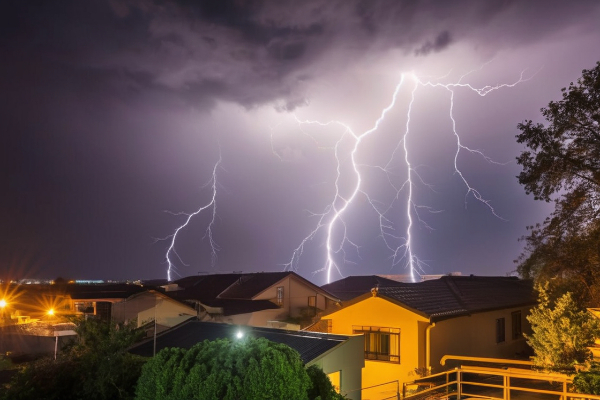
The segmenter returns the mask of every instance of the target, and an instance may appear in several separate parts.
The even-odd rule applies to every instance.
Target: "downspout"
[[[431,336],[430,331],[434,326],[435,328],[435,323],[431,322],[430,321],[430,325],[426,328],[425,334],[426,338],[425,337],[426,343],[426,367],[429,374],[431,373],[431,367],[430,363],[431,353]]]

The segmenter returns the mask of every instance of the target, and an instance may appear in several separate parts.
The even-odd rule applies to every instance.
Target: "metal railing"
[[[400,391],[399,389],[400,385],[398,380],[397,380],[387,382],[371,386],[345,392],[343,394],[347,396],[352,393],[357,392],[361,392],[361,398],[365,398],[370,399],[372,396],[369,395],[369,391],[377,391],[377,393],[372,395],[379,400],[400,400]]]
[[[572,377],[563,374],[553,373],[542,373],[528,370],[512,368],[504,369],[468,366],[463,366],[458,368],[416,380],[412,382],[403,384],[402,399],[420,400],[439,399],[474,399],[511,400],[529,399],[534,394],[552,396],[548,398],[564,400],[600,400],[600,396],[586,394],[572,393],[568,391],[572,383]]]

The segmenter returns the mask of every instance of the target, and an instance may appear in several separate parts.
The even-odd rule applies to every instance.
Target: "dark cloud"
[[[423,56],[427,55],[432,52],[438,52],[443,50],[450,45],[451,41],[451,36],[448,31],[444,31],[439,33],[433,42],[432,41],[428,41],[419,48],[414,51],[417,56]]]
[[[217,238],[222,249],[223,269],[237,269],[239,264],[260,270],[277,270],[300,240],[314,227],[315,214],[323,212],[334,191],[336,165],[330,157],[338,136],[325,134],[316,140],[295,125],[279,127],[264,115],[289,116],[309,109],[323,119],[342,118],[367,127],[390,95],[390,83],[399,71],[434,60],[446,71],[467,52],[479,64],[499,54],[534,54],[569,40],[576,44],[597,32],[600,6],[597,1],[379,1],[108,0],[78,1],[6,0],[0,13],[0,91],[4,99],[0,115],[4,127],[0,147],[0,242],[0,268],[13,263],[23,272],[28,259],[36,271],[47,269],[50,277],[88,272],[87,277],[119,278],[164,276],[164,243],[153,244],[152,238],[167,236],[179,220],[162,210],[191,211],[206,197],[206,183],[221,143],[223,163]],[[493,123],[481,112],[472,115],[472,104],[457,95],[456,110],[461,130],[470,122],[477,133],[466,137],[485,148],[493,135],[495,142],[512,140],[511,127],[551,99],[550,87],[567,85],[542,72],[520,95],[518,103],[506,97],[495,110]],[[462,226],[464,186],[452,194],[460,200],[451,217],[435,226],[440,232],[419,231],[425,249],[444,249],[431,256],[436,273],[466,257],[474,271],[481,252],[455,249],[466,237],[490,235],[487,240],[516,241],[515,227],[499,229],[503,235],[493,235],[489,213],[474,213],[475,223]],[[419,131],[416,142],[448,129],[445,91],[437,105],[434,94],[423,91],[414,124],[442,123]],[[194,261],[190,271],[208,270],[202,221],[183,238],[180,252]],[[550,67],[573,80],[584,65],[574,67],[577,58],[600,53],[595,47],[574,50]],[[366,244],[359,264],[385,265],[377,273],[391,268],[380,244],[374,250]],[[394,146],[402,119],[395,114],[387,146],[374,146],[370,154],[376,164]],[[481,179],[485,192],[500,196],[517,191],[512,169],[506,183],[494,188]],[[308,273],[323,266],[321,236],[307,252],[318,256],[307,260]],[[529,66],[513,59],[510,69],[499,61],[494,71],[518,71]],[[387,196],[388,178],[381,174],[372,188]],[[437,183],[434,170],[440,160],[434,158],[423,174]],[[502,161],[514,159],[514,148],[503,143]],[[532,62],[535,69],[549,61],[542,54]],[[442,141],[429,139],[438,155]],[[505,195],[509,202],[523,201],[523,197]],[[461,231],[448,241],[445,231]],[[347,226],[357,237],[363,228]],[[425,145],[415,156],[430,153]],[[394,179],[401,175],[401,168],[394,168]],[[498,245],[496,253],[510,253]],[[474,78],[491,78],[484,72]]]

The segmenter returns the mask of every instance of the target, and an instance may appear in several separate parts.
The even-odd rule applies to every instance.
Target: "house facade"
[[[253,273],[216,274],[183,278],[165,287],[165,293],[173,298],[194,305],[201,320],[262,327],[269,326],[274,323],[287,321],[299,324],[307,324],[319,313],[330,308],[340,301],[336,297],[293,272],[263,272]]]
[[[138,328],[156,322],[158,332],[177,325],[189,319],[196,317],[196,310],[192,307],[171,298],[160,292],[153,290],[150,290],[132,295],[123,301],[112,304],[112,320],[119,322],[126,322],[135,321]]]
[[[398,381],[399,386],[426,374],[434,373],[453,366],[450,362],[444,367],[439,364],[443,355],[503,358],[512,359],[527,356],[529,350],[522,333],[530,330],[525,317],[535,302],[531,282],[502,277],[445,276],[440,279],[417,283],[394,284],[390,287],[375,287],[369,292],[342,303],[342,308],[324,315],[319,322],[307,329],[325,331],[337,334],[364,334],[364,351],[365,365],[362,376],[363,388],[386,383],[379,392],[371,391],[369,398],[387,398],[394,389],[393,381]]]

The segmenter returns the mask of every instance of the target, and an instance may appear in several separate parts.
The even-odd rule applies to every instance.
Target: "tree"
[[[600,365],[596,363],[592,363],[589,369],[582,371],[578,372],[573,379],[573,384],[577,393],[583,393],[587,394],[600,395]]]
[[[534,351],[533,363],[536,367],[546,370],[564,372],[573,372],[576,365],[580,365],[590,360],[591,353],[588,347],[592,345],[600,333],[600,327],[597,319],[586,310],[581,310],[574,301],[570,293],[566,293],[553,302],[548,291],[548,285],[537,287],[539,294],[539,303],[527,318],[531,325],[532,335],[525,335],[528,343]]]
[[[144,333],[131,326],[93,319],[79,319],[77,323],[78,342],[63,351],[56,361],[51,357],[44,358],[28,365],[16,375],[7,390],[0,395],[0,399],[12,400],[55,399],[59,400],[80,399],[100,400],[111,399],[128,399],[133,398],[135,384],[141,373],[141,368],[145,360],[126,351]]]
[[[311,386],[308,392],[308,398],[312,400],[343,400],[347,398],[336,392],[330,380],[323,370],[316,365],[312,365],[305,369],[311,381]]]
[[[524,168],[517,178],[528,194],[533,194],[535,199],[555,203],[555,209],[543,223],[528,227],[530,234],[523,238],[526,243],[524,251],[517,260],[519,273],[526,278],[535,278],[540,282],[555,279],[557,286],[563,286],[578,294],[577,301],[581,304],[599,305],[600,299],[600,194],[600,61],[595,68],[584,71],[576,83],[562,89],[562,100],[549,102],[548,107],[540,109],[549,126],[527,121],[517,125],[521,133],[517,135],[517,141],[526,145],[530,149],[522,152],[516,161]]]
[[[240,342],[221,339],[199,343],[188,350],[169,348],[161,350],[154,358],[144,365],[136,390],[136,400],[188,399],[219,400],[256,399],[309,399],[309,392],[313,386],[298,353],[286,345],[271,342],[263,338],[256,339],[250,338]],[[333,397],[333,388],[329,382],[329,392],[325,390],[316,394],[320,400],[338,400],[344,397]]]

